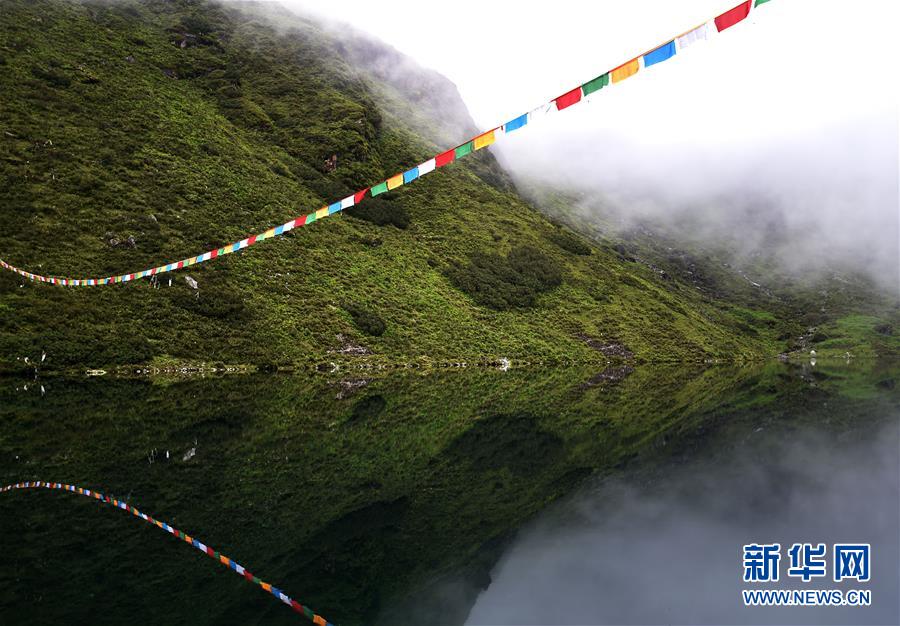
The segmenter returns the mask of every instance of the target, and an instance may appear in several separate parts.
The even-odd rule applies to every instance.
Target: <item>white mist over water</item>
[[[900,522],[900,434],[897,417],[872,436],[822,434],[812,430],[792,432],[791,438],[759,445],[752,437],[765,438],[762,427],[739,447],[715,460],[695,461],[628,482],[605,482],[586,490],[571,501],[545,513],[520,535],[491,573],[492,583],[477,600],[466,623],[470,626],[520,624],[896,624],[900,618],[898,574]],[[782,544],[781,582],[759,588],[843,589],[866,588],[872,591],[872,607],[747,608],[742,605],[740,590],[753,585],[742,582],[742,545],[753,542]],[[793,542],[827,543],[830,556],[832,542],[872,543],[872,575],[870,583],[834,583],[830,577],[803,583],[787,578],[787,548]]]

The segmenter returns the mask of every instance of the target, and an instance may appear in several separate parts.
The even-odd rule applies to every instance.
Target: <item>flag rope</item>
[[[262,232],[201,254],[140,271],[101,278],[66,278],[36,274],[19,268],[0,259],[0,266],[34,281],[63,286],[94,286],[116,284],[174,271],[233,253],[265,240],[279,236],[356,205],[368,197],[373,197],[407,184],[456,160],[492,144],[499,138],[522,127],[555,110],[560,111],[579,102],[586,97],[611,83],[615,84],[636,74],[639,70],[669,59],[688,46],[699,40],[705,40],[710,33],[722,31],[745,19],[753,9],[771,0],[746,0],[727,11],[614,68],[518,117],[482,133],[451,149],[443,152],[408,170],[397,174],[373,186],[361,190],[341,200]]]
[[[125,502],[99,492],[63,483],[36,481],[38,482],[21,482],[0,488],[0,493],[21,489],[43,488],[50,489],[57,489],[93,498],[99,501],[130,513],[135,516],[166,531],[196,548],[202,552],[243,577],[248,581],[258,585],[273,596],[289,606],[297,612],[302,614],[318,626],[335,626],[308,607],[291,598],[279,589],[253,575],[242,566],[228,557],[223,555],[183,532],[163,522],[145,514]]]

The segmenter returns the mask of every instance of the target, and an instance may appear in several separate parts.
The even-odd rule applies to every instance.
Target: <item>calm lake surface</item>
[[[881,363],[820,364],[787,364],[538,370],[263,375],[167,380],[82,379],[0,380],[0,483],[47,479],[111,493],[222,552],[337,624],[588,624],[899,623],[900,365]],[[130,515],[69,493],[41,490],[0,494],[0,624],[113,624],[149,621],[162,624],[298,624],[306,620],[208,557]],[[872,580],[854,587],[872,590],[872,606],[864,608],[745,609],[740,598],[743,543],[838,542],[872,543]],[[829,579],[804,583],[811,589],[843,588]]]

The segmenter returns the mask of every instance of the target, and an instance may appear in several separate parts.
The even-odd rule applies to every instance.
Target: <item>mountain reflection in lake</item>
[[[894,413],[887,424],[869,423],[870,432],[860,432],[851,425],[832,431],[810,427],[754,431],[746,437],[706,451],[699,459],[681,459],[671,466],[592,486],[531,524],[494,570],[491,586],[478,598],[466,624],[898,624],[898,557],[900,470],[898,463],[898,415]],[[834,583],[829,576],[804,583],[787,578],[787,547],[795,542],[826,543],[829,556],[834,542],[860,542],[872,544],[873,571],[871,583]],[[874,603],[868,608],[803,607],[762,608],[742,606],[742,588],[871,589]],[[742,545],[753,542],[782,544],[781,583],[742,583]],[[822,420],[828,420],[828,407],[822,403]]]
[[[745,615],[736,606],[741,544],[752,541],[872,541],[874,616],[896,598],[897,483],[883,477],[896,468],[896,417],[898,413],[897,370],[884,366],[827,369],[772,364],[761,367],[642,367],[599,373],[595,370],[470,370],[442,374],[245,376],[200,380],[48,380],[25,391],[21,381],[0,381],[0,482],[55,480],[107,491],[202,539],[342,626],[372,622],[423,624],[784,621],[792,616]],[[0,495],[0,623],[121,623],[138,618],[168,624],[297,624],[298,616],[258,589],[157,530],[82,498],[49,491]],[[860,613],[835,613],[837,621],[864,621]],[[832,614],[809,613],[809,621],[827,621]],[[895,541],[878,543],[887,529]]]

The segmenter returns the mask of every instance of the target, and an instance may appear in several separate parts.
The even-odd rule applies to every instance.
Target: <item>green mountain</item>
[[[736,307],[757,310],[746,321],[763,316],[776,328],[785,354],[807,356],[812,349],[820,356],[846,358],[900,358],[900,300],[889,276],[879,285],[873,272],[864,273],[847,266],[840,258],[831,259],[827,248],[809,264],[815,269],[798,270],[785,263],[778,248],[787,248],[799,238],[797,234],[786,235],[778,219],[751,200],[746,206],[732,206],[730,214],[720,212],[716,237],[700,234],[709,229],[703,210],[676,220],[653,216],[631,217],[623,226],[621,206],[598,192],[583,195],[532,181],[520,182],[521,192],[554,219],[602,245],[613,246],[623,261],[643,266],[663,278],[687,283],[709,300],[730,302]],[[758,248],[742,253],[742,238],[751,222],[763,233]]]
[[[468,137],[474,127],[453,85],[382,44],[273,8],[192,1],[85,2],[0,0],[0,259],[33,272],[66,276],[101,276],[146,268],[223,245],[306,213],[414,165]],[[624,260],[612,244],[591,241],[549,221],[520,196],[508,176],[486,149],[407,187],[367,201],[350,211],[239,253],[163,277],[157,285],[145,280],[118,286],[74,289],[35,284],[6,271],[0,275],[0,370],[21,369],[46,355],[44,369],[197,362],[278,366],[356,359],[371,363],[602,360],[633,356],[638,360],[748,359],[774,354],[785,348],[771,313],[701,293],[688,282]]]

